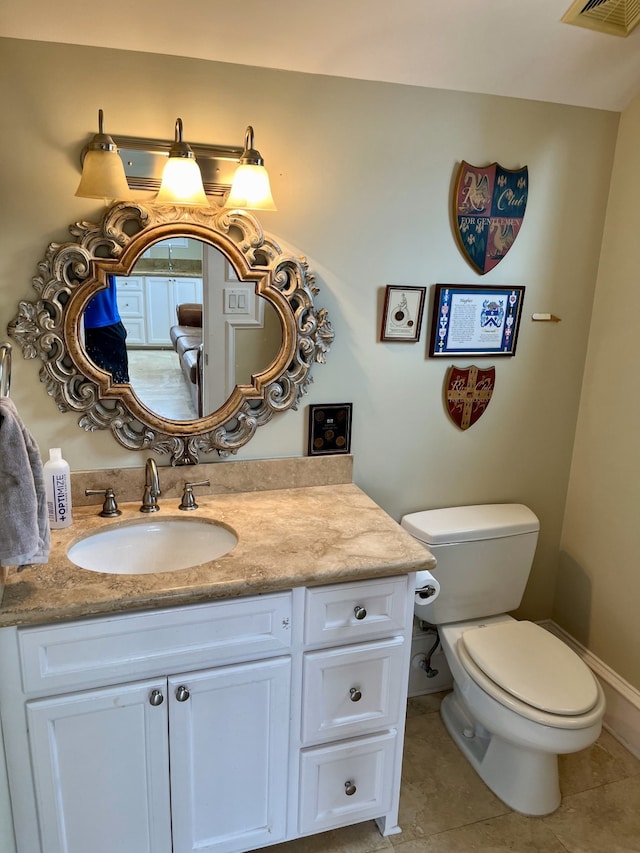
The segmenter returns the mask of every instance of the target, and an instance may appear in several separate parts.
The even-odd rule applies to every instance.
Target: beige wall
[[[3,39],[1,56],[5,126],[12,129],[0,137],[0,151],[14,165],[4,173],[0,236],[0,329],[15,315],[18,299],[34,297],[30,282],[49,241],[66,239],[70,222],[99,217],[101,204],[73,197],[78,179],[78,151],[96,123],[97,107],[103,107],[109,132],[169,138],[177,115],[183,118],[187,140],[240,143],[246,123],[254,124],[257,143],[269,167],[280,212],[263,214],[263,223],[287,245],[307,256],[320,288],[319,304],[327,308],[337,336],[326,365],[317,366],[306,403],[354,401],[355,480],[395,517],[422,507],[488,501],[523,501],[531,506],[543,522],[538,555],[525,602],[525,613],[536,618],[550,615],[563,509],[618,116],[611,113],[541,103],[266,70],[171,57]],[[442,409],[442,385],[448,363],[426,358],[427,322],[419,344],[378,343],[380,305],[385,284],[480,283],[527,286],[517,357],[496,360],[496,390],[488,412],[469,432],[459,432]],[[524,226],[513,251],[495,270],[481,278],[464,261],[452,235],[449,213],[452,179],[460,159],[482,165],[496,160],[508,167],[529,165],[531,186]],[[49,446],[61,446],[73,469],[141,465],[143,455],[123,450],[107,432],[84,434],[73,413],[60,414],[38,380],[38,363],[16,356],[12,395],[44,454]],[[262,427],[238,458],[293,456],[306,453],[306,404]],[[561,324],[532,324],[532,311],[553,312],[564,319]]]
[[[79,150],[95,126],[98,107],[104,108],[108,132],[170,139],[176,117],[182,116],[187,140],[240,144],[246,124],[253,123],[280,211],[262,216],[263,224],[286,245],[307,256],[321,291],[317,302],[328,309],[337,337],[326,364],[316,368],[310,391],[299,411],[275,418],[238,455],[238,459],[304,455],[306,448],[306,403],[353,402],[354,479],[394,517],[425,507],[480,502],[521,501],[532,507],[543,523],[539,549],[521,613],[533,619],[551,615],[562,521],[610,175],[619,115],[542,103],[267,70],[171,57],[2,39],[0,61],[4,131],[0,138],[3,198],[0,208],[0,330],[15,316],[19,299],[33,299],[31,280],[49,242],[65,240],[70,222],[99,217],[101,205],[75,197]],[[432,285],[438,282],[527,286],[517,357],[496,360],[496,392],[486,415],[467,432],[457,431],[442,408],[442,385],[449,362],[426,359],[427,321],[419,344],[379,344],[379,313],[385,284]],[[524,227],[509,257],[482,279],[463,260],[452,233],[449,211],[453,177],[461,158],[481,166],[496,160],[510,169],[528,164],[531,182]],[[84,434],[71,413],[61,414],[38,381],[38,364],[15,355],[12,396],[43,452],[60,445],[74,470],[140,466],[144,456],[122,450],[107,433]],[[614,612],[624,640],[638,624],[628,595],[628,612]],[[529,319],[533,311],[558,314],[560,324],[534,324]],[[613,330],[613,315],[603,307],[597,312],[603,335]],[[588,446],[589,428],[582,417],[580,449]],[[607,448],[604,428],[597,449]]]
[[[0,240],[0,328],[15,315],[18,300],[34,296],[30,283],[49,241],[65,239],[70,222],[99,217],[100,204],[73,197],[78,179],[78,150],[96,124],[97,107],[103,107],[110,132],[168,138],[178,115],[183,118],[186,136],[194,141],[239,142],[249,121],[256,127],[256,141],[270,169],[279,211],[261,217],[285,244],[307,255],[320,287],[319,304],[328,309],[337,336],[326,365],[318,366],[306,403],[354,401],[355,480],[395,517],[422,507],[488,501],[524,501],[540,515],[542,527],[538,556],[525,603],[525,613],[542,618],[551,612],[559,538],[609,179],[618,121],[616,114],[549,104],[266,70],[170,57],[4,39],[2,46],[3,107],[7,132],[0,139],[2,153],[15,164],[5,173]],[[378,344],[379,309],[385,284],[480,283],[527,286],[517,357],[497,360],[496,392],[487,414],[468,432],[459,432],[442,409],[442,385],[448,362],[426,359],[427,324],[419,344]],[[529,165],[531,188],[524,226],[512,253],[483,279],[466,264],[452,235],[449,213],[452,179],[460,159],[481,165],[496,160],[508,167]],[[60,445],[73,469],[140,465],[143,456],[121,449],[108,433],[84,434],[72,413],[60,414],[39,383],[37,363],[16,357],[12,396],[43,451]],[[273,420],[238,454],[241,459],[301,455],[306,451],[306,405]],[[560,324],[532,324],[532,311],[553,312],[564,319]]]
[[[636,688],[640,690],[640,620],[638,614],[640,598],[640,393],[638,344],[640,337],[640,269],[638,252],[640,179],[640,96],[622,114],[616,151],[575,442],[562,540],[554,619]]]

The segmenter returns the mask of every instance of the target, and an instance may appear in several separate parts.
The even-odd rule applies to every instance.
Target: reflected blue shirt
[[[85,328],[97,328],[116,324],[121,320],[118,309],[117,302],[117,291],[115,279],[113,275],[107,275],[108,287],[95,295],[86,307],[84,313],[84,322]]]

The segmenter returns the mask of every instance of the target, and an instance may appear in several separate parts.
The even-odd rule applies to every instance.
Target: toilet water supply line
[[[427,678],[432,678],[438,675],[438,670],[431,667],[431,658],[440,644],[440,640],[438,630],[436,626],[431,626],[435,632],[436,638],[435,642],[427,653],[424,659],[420,661],[420,668],[425,671]]]
[[[424,610],[438,598],[440,591],[440,584],[429,571],[418,571],[416,577],[415,602],[420,615],[416,612],[422,630],[435,632],[435,641],[425,657],[419,661],[418,667],[426,673],[427,678],[433,678],[438,675],[438,670],[431,667],[431,658],[440,644],[440,639],[437,627],[421,617]]]

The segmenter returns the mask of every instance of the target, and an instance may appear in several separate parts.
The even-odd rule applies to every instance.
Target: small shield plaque
[[[514,243],[522,224],[528,196],[528,169],[508,170],[496,163],[484,168],[476,167],[462,161],[457,177],[454,198],[454,220],[456,224],[456,236],[464,254],[476,271],[483,275],[496,266],[506,255]]]
[[[464,368],[453,366],[448,371],[445,381],[445,396],[448,413],[456,425],[462,430],[466,430],[480,418],[488,406],[492,395],[495,383],[495,367],[481,369],[475,366]]]

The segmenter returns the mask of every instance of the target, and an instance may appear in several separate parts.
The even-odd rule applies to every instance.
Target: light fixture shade
[[[127,200],[132,197],[127,181],[122,161],[118,154],[117,148],[111,137],[103,132],[103,112],[100,108],[98,116],[99,130],[87,147],[83,162],[83,169],[80,182],[75,194],[78,197]]]
[[[250,126],[246,128],[245,139],[245,147],[234,176],[232,186],[224,207],[229,208],[272,210],[277,210],[271,191],[269,177],[260,153],[253,147],[254,129]]]
[[[161,203],[168,203],[175,202],[183,204],[205,206],[209,205],[204,189],[200,170],[195,159],[183,159],[170,156],[163,171],[161,186],[155,201]]]
[[[232,187],[224,207],[232,207],[236,208],[251,209],[277,210],[271,193],[269,177],[267,171],[264,166],[242,164],[238,166],[234,177]]]
[[[178,117],[175,128],[175,140],[170,150],[168,159],[163,171],[161,186],[155,201],[159,203],[176,203],[185,205],[204,206],[209,206],[209,202],[205,193],[201,173],[192,150],[182,139],[182,120]]]

